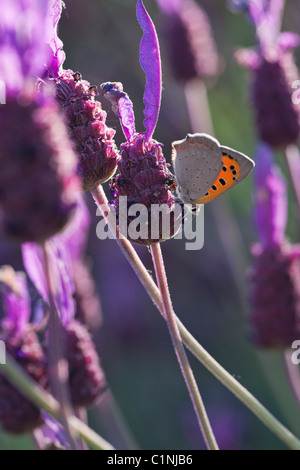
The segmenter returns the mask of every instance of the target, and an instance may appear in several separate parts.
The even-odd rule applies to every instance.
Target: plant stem
[[[68,378],[68,364],[64,356],[62,345],[62,326],[54,301],[51,280],[49,261],[46,244],[42,245],[43,250],[45,273],[48,291],[50,312],[49,319],[49,338],[48,355],[49,363],[48,370],[50,381],[51,392],[60,404],[60,410],[62,414],[61,420],[70,443],[73,449],[79,449],[79,444],[77,441],[77,437],[72,429],[70,428],[69,421],[70,416],[74,415],[70,401],[69,395]]]
[[[298,178],[300,171],[300,154],[297,145],[293,144],[287,146],[284,153],[286,161],[288,171],[293,190],[298,210],[298,221],[299,223],[300,205],[300,188]]]
[[[38,385],[10,355],[7,355],[5,365],[1,365],[1,373],[26,397],[39,408],[43,409],[63,424],[61,417],[62,413],[59,404],[54,397],[47,392]],[[115,450],[112,446],[100,436],[91,429],[84,423],[74,416],[70,416],[69,419],[69,424],[73,432],[78,433],[93,449],[100,450]]]
[[[100,401],[100,402],[93,406],[92,411],[93,416],[95,416],[100,424],[109,440],[120,450],[139,450],[139,447],[126,423],[110,390],[107,390]]]
[[[160,292],[165,316],[169,331],[177,358],[195,411],[200,429],[201,429],[206,445],[209,450],[219,450],[213,431],[208,418],[204,404],[199,391],[191,368],[183,346],[175,316],[173,311],[164,264],[160,244],[156,243],[150,247],[153,263]]]
[[[87,411],[86,408],[84,408],[80,407],[82,408],[78,408],[75,410],[75,414],[80,421],[85,423],[86,425],[88,421],[87,415]],[[80,450],[88,450],[88,447],[85,442],[83,438],[80,438],[80,443],[79,441],[80,446]]]
[[[200,362],[226,387],[256,415],[272,432],[290,448],[296,450],[300,450],[300,440],[296,437],[284,426],[243,386],[214,359],[197,341],[184,326],[176,316],[176,320],[180,333],[183,342]],[[124,238],[119,239],[118,235],[116,240],[125,256],[131,265],[140,281],[145,288],[148,294],[164,318],[165,316],[159,290],[152,278],[129,241]],[[108,224],[111,224],[105,213],[110,211],[103,188],[99,185],[92,193],[94,198],[104,217]]]
[[[292,359],[292,350],[288,349],[284,352],[284,361],[286,373],[290,384],[291,389],[297,401],[297,402],[300,409],[300,374],[299,367],[295,364],[293,364]]]
[[[38,428],[34,430],[32,434],[32,439],[33,443],[36,448],[36,450],[45,450],[45,448],[43,440],[43,434],[41,430],[41,429]]]

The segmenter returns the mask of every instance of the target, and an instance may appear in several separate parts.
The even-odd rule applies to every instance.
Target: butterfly
[[[172,159],[175,175],[177,182],[177,193],[179,198],[185,203],[196,205],[197,204],[204,204],[214,199],[236,185],[248,175],[255,166],[255,162],[245,155],[228,147],[222,146],[215,138],[203,133],[197,133],[195,134],[188,134],[186,138],[172,143]]]

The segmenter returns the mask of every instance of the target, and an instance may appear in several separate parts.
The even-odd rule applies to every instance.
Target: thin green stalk
[[[86,425],[88,421],[87,412],[86,408],[80,407],[75,410],[75,414],[80,421],[85,423]],[[80,450],[88,450],[88,447],[83,438],[80,438],[80,443],[79,441],[80,446]]]
[[[284,355],[284,351],[279,349],[258,349],[258,356],[262,365],[266,379],[272,392],[273,400],[275,400],[281,411],[287,425],[292,432],[298,432],[300,428],[299,424],[300,416],[297,402],[290,386],[290,383],[287,374]]]
[[[64,356],[62,345],[62,325],[54,302],[51,282],[51,278],[48,254],[46,244],[42,245],[44,259],[45,273],[48,291],[50,312],[49,319],[49,337],[48,358],[49,362],[48,369],[51,392],[60,404],[60,410],[62,414],[61,419],[67,436],[71,446],[74,449],[79,449],[79,444],[77,441],[77,437],[74,433],[69,424],[69,419],[74,413],[71,405],[70,398],[68,380],[69,375],[67,362]]]
[[[287,146],[284,152],[285,159],[294,195],[297,206],[298,212],[298,222],[299,224],[300,204],[300,188],[298,178],[299,173],[300,169],[300,155],[299,150],[296,144],[292,144]]]
[[[300,375],[299,366],[295,364],[292,362],[292,358],[293,350],[291,349],[287,349],[284,353],[284,362],[286,374],[289,381],[290,387],[296,400],[297,400],[298,407],[300,410]]]
[[[9,354],[6,356],[6,365],[1,365],[1,373],[27,398],[38,407],[44,410],[56,419],[63,424],[61,420],[61,411],[60,406],[54,397],[40,387]],[[84,423],[74,416],[69,417],[69,424],[72,430],[83,438],[90,447],[96,450],[115,450],[112,446],[100,436],[91,429]]]
[[[283,425],[243,386],[216,361],[197,341],[184,326],[178,318],[175,319],[178,325],[183,343],[187,346],[197,359],[226,387],[241,401],[281,440],[290,448],[296,450],[300,450],[300,440],[295,436]],[[152,278],[129,241],[126,239],[117,237],[117,241],[123,253],[131,265],[140,281],[145,288],[148,294],[164,318],[165,316],[159,290]],[[108,224],[110,223],[105,212],[109,213],[110,210],[108,206],[106,196],[101,184],[92,193],[97,205],[100,209]]]
[[[195,378],[184,349],[172,305],[161,249],[160,244],[158,243],[150,247],[153,263],[160,292],[165,316],[169,331],[177,358],[195,411],[200,429],[204,438],[206,445],[209,450],[219,450],[213,431],[208,418],[204,404],[197,386]]]
[[[110,390],[107,390],[100,401],[92,407],[92,415],[97,418],[97,420],[105,432],[105,433],[108,438],[118,449],[127,450],[139,450],[139,447],[122,415],[114,398]]]

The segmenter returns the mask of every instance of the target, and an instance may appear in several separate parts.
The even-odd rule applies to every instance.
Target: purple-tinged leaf
[[[127,93],[123,91],[123,87],[122,83],[118,82],[106,82],[101,85],[101,89],[106,99],[111,103],[113,112],[119,117],[124,134],[129,142],[135,133],[135,118],[133,108],[133,104],[129,97]]]
[[[259,66],[260,62],[260,58],[256,51],[255,51],[251,49],[239,49],[234,52],[234,57],[237,63],[242,66],[251,70],[254,70]]]
[[[162,88],[162,82],[161,61],[159,43],[154,25],[141,0],[138,0],[136,10],[138,21],[144,33],[140,46],[140,63],[146,75],[146,84],[144,96],[144,101],[145,107],[144,114],[145,116],[144,125],[146,129],[146,140],[150,140],[154,132],[156,126],[160,108]]]
[[[40,246],[34,243],[26,243],[22,245],[22,249],[23,263],[29,277],[35,286],[38,292],[43,299],[48,303],[49,303],[47,283],[46,279],[44,261],[42,249]]]
[[[53,298],[57,310],[63,323],[68,323],[74,317],[75,311],[75,303],[73,298],[74,290],[74,284],[72,278],[72,269],[69,255],[64,246],[58,239],[52,239],[47,242],[46,247],[50,272],[50,279]],[[27,243],[22,245],[23,260],[26,271],[32,281],[43,299],[49,306],[49,294],[45,271],[45,262],[42,247],[34,243]]]
[[[266,0],[248,0],[249,12],[254,22],[257,27],[263,23],[265,19],[265,15],[267,4]]]
[[[78,198],[76,207],[72,216],[69,222],[63,231],[53,237],[53,239],[64,245],[69,253],[72,264],[76,262],[81,259],[85,250],[87,241],[89,228],[91,220],[90,214],[88,209],[82,197]]]
[[[0,281],[3,285],[4,313],[3,328],[7,330],[13,330],[16,335],[22,335],[29,321],[31,312],[31,306],[26,277],[24,273],[20,272],[15,272],[11,267],[4,267],[0,269]]]
[[[299,46],[300,42],[300,37],[298,34],[289,32],[283,32],[279,35],[278,40],[278,46],[281,51],[283,53],[291,50]]]
[[[55,448],[60,449],[70,449],[70,445],[66,435],[64,427],[56,420],[46,413],[47,412],[42,411],[43,420],[44,424],[39,428],[42,435],[42,440],[41,438],[42,443],[45,442],[45,448],[47,443],[51,443]]]
[[[135,118],[133,110],[133,104],[129,97],[127,93],[124,93],[124,96],[120,97],[119,102],[119,109],[121,120],[122,128],[124,133],[127,140],[130,141],[136,131],[135,130]]]
[[[264,246],[270,246],[280,244],[284,237],[287,220],[287,207],[286,184],[280,170],[275,164],[272,149],[265,144],[261,143],[257,151],[256,159],[255,178],[255,205],[254,214],[256,224],[261,241]]]
[[[249,0],[249,12],[256,28],[256,32],[263,54],[269,54],[267,53],[277,46],[277,41],[281,26],[285,0]]]
[[[58,78],[62,72],[62,67],[65,60],[66,56],[63,50],[63,43],[58,36],[58,25],[61,15],[63,7],[63,3],[62,0],[55,0],[50,5],[48,16],[47,28],[46,33],[46,41],[50,49],[50,54],[49,59],[46,67],[48,71],[49,76],[53,78]]]
[[[281,28],[282,22],[283,11],[285,3],[285,0],[270,0],[269,5],[266,16],[268,24],[269,24],[270,30],[272,30],[276,36],[277,37],[279,33]]]

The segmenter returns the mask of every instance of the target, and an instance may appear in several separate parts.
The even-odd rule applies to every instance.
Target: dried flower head
[[[101,107],[101,103],[94,99],[98,93],[96,87],[90,85],[90,83],[82,79],[80,74],[68,70],[63,72],[56,80],[56,92],[57,100],[64,114],[69,133],[79,157],[78,173],[82,179],[84,190],[93,190],[99,185],[109,180],[115,172],[117,167],[118,153],[114,140],[115,131],[106,125],[106,113]]]

